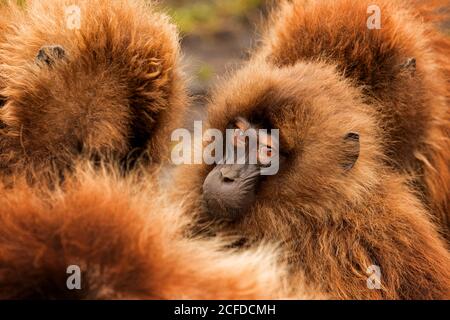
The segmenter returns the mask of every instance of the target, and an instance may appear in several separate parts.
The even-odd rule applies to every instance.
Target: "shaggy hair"
[[[448,1],[412,1],[406,6],[406,0],[375,1],[381,12],[381,30],[368,30],[366,22],[368,18],[367,8],[375,2],[367,0],[358,1],[344,0],[321,0],[315,1],[295,0],[283,3],[270,19],[270,29],[265,33],[264,44],[256,55],[277,67],[290,66],[300,61],[321,61],[335,66],[342,75],[361,87],[364,101],[376,112],[383,134],[382,140],[389,164],[399,172],[410,174],[425,204],[436,216],[435,220],[441,227],[441,231],[450,241],[450,41],[449,37],[437,31],[435,25],[423,21],[435,22],[444,17],[441,7],[448,6]],[[414,66],[404,67],[410,58],[415,58]]]
[[[172,130],[178,126],[187,100],[180,65],[179,39],[175,28],[164,14],[155,11],[154,6],[148,2],[135,0],[99,1],[65,0],[29,0],[23,8],[12,4],[0,6],[0,95],[3,102],[0,111],[0,170],[5,174],[29,168],[34,172],[51,167],[62,168],[70,167],[74,159],[84,153],[101,157],[107,156],[129,164],[146,152],[153,162],[159,163],[167,157],[168,144]],[[55,45],[64,48],[65,57],[52,58],[51,65],[37,63],[36,58],[41,47]],[[81,25],[79,30],[68,29],[65,9],[73,5],[81,9]]]
[[[31,188],[20,182],[12,189],[0,188],[0,299],[247,299],[312,298],[299,289],[286,291],[284,268],[277,266],[275,262],[276,253],[271,246],[240,253],[222,249],[223,244],[215,240],[187,240],[182,236],[187,222],[180,207],[169,204],[166,197],[159,195],[155,190],[155,177],[149,177],[144,184],[142,177],[118,178],[118,174],[111,170],[95,171],[78,167],[60,189],[50,192],[46,189]],[[78,265],[82,271],[81,290],[67,290],[66,281],[69,276],[66,272],[69,265]]]
[[[147,150],[155,162],[164,161],[169,143],[169,134],[176,126],[187,99],[179,67],[179,51],[177,33],[166,17],[141,1],[93,1],[27,1],[26,9],[0,3],[0,175],[9,177],[8,184],[0,186],[0,299],[246,299],[311,298],[303,289],[286,290],[284,267],[275,265],[276,253],[273,247],[266,246],[240,253],[224,249],[224,241],[185,239],[183,232],[190,221],[181,216],[182,208],[168,203],[167,198],[160,194],[157,173],[134,172],[124,179],[121,170],[111,168],[98,171],[74,166],[79,155],[96,155],[102,159],[112,157],[128,161],[137,151]],[[52,56],[49,65],[35,63],[39,50],[46,45],[59,45],[65,52],[65,58]],[[69,30],[66,26],[65,7],[76,4],[81,8],[81,30]],[[80,266],[82,273],[81,290],[69,290],[66,284],[69,275],[66,271],[70,265]],[[39,172],[44,172],[51,181],[58,181],[63,172],[66,179],[49,189]],[[29,175],[35,176],[33,187],[29,183]],[[73,168],[72,173],[67,174],[66,168]]]
[[[380,50],[392,47],[395,43],[384,42],[382,34],[389,34],[401,44],[403,26],[397,35],[391,34],[399,28],[388,28],[374,36],[366,28],[366,6],[345,0],[327,2],[318,0],[303,8],[300,2],[284,3],[271,36],[273,54],[268,54],[268,48],[262,49],[239,71],[220,85],[213,96],[208,115],[209,127],[224,130],[239,116],[280,129],[280,153],[286,158],[277,175],[264,178],[258,189],[255,203],[240,219],[231,223],[220,221],[210,221],[202,206],[202,183],[212,167],[206,165],[181,168],[177,174],[178,191],[174,193],[176,198],[187,196],[191,205],[188,210],[198,216],[199,228],[241,236],[243,244],[251,245],[260,241],[277,241],[286,250],[283,260],[289,264],[291,274],[304,273],[307,284],[319,288],[335,298],[346,299],[448,299],[450,295],[450,255],[428,212],[409,185],[408,176],[393,169],[386,136],[387,127],[380,125],[380,115],[383,109],[374,108],[368,96],[369,82],[362,89],[356,79],[347,75],[336,61],[353,53],[370,58],[370,50]],[[360,134],[360,150],[359,159],[351,170],[344,169],[341,164],[349,153],[343,139],[350,131]],[[405,11],[384,8],[383,16],[396,26],[405,22],[407,26],[414,22]],[[381,269],[381,290],[372,290],[367,287],[368,271],[373,264]],[[361,61],[351,72],[364,78],[358,68],[387,68],[386,61],[373,61],[368,65]],[[385,75],[390,69],[370,74],[374,77],[398,78],[403,85],[414,82],[399,75]],[[434,87],[420,66],[417,71],[420,82]],[[435,80],[444,79],[434,61],[428,68],[434,67]],[[392,67],[401,61],[402,55],[387,59]],[[305,58],[300,55],[289,63],[280,57],[296,57],[297,51],[309,56]],[[445,108],[443,96],[431,108]],[[332,57],[333,49],[339,50],[341,45],[345,48],[336,53],[335,61],[326,57],[327,53]],[[406,97],[415,91],[407,85],[402,93]],[[409,130],[409,134],[422,138],[422,133]],[[399,151],[398,158],[405,157],[410,151]],[[345,49],[347,39],[354,50]],[[443,158],[448,150],[439,149]],[[430,122],[425,127],[439,128]],[[426,95],[424,88],[416,94]],[[420,146],[424,153],[427,149],[425,144]],[[445,80],[437,86],[442,90]],[[427,113],[425,104],[419,108]],[[395,85],[391,90],[401,90]],[[277,41],[283,44],[276,48]],[[389,90],[387,86],[378,90]],[[447,171],[442,167],[444,177]]]

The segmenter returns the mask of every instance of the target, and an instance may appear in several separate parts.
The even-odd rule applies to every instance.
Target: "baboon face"
[[[230,144],[225,148],[224,157],[211,171],[206,178],[203,185],[203,198],[208,211],[221,218],[227,220],[233,220],[253,204],[256,198],[256,190],[261,178],[263,168],[267,166],[271,157],[274,152],[278,152],[279,147],[274,137],[264,132],[258,130],[258,128],[264,128],[263,124],[253,124],[244,118],[240,117],[234,120],[227,126],[233,133]],[[228,153],[231,147],[234,150],[230,157]]]
[[[248,66],[221,88],[220,93],[213,97],[208,116],[210,127],[219,129],[236,128],[238,133],[236,139],[239,139],[239,132],[249,128],[279,129],[279,141],[272,141],[267,137],[258,137],[265,151],[263,155],[270,156],[273,151],[279,153],[279,172],[272,176],[260,176],[261,164],[219,164],[204,170],[203,197],[205,210],[210,218],[233,221],[244,220],[263,207],[269,207],[274,210],[278,208],[301,208],[342,194],[345,186],[352,185],[359,169],[360,157],[364,163],[372,152],[363,153],[371,139],[367,133],[375,130],[371,122],[371,118],[361,111],[365,107],[359,99],[357,90],[351,89],[350,85],[335,74],[334,70],[322,65],[304,65],[280,69]],[[246,148],[247,154],[252,152],[251,148]]]

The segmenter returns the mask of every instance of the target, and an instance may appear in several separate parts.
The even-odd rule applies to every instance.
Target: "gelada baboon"
[[[1,7],[0,63],[0,95],[1,99],[0,120],[0,169],[2,173],[19,171],[26,167],[35,172],[42,168],[67,168],[78,155],[85,153],[91,155],[96,159],[107,156],[129,164],[146,152],[153,162],[159,162],[165,159],[168,143],[170,133],[178,124],[186,99],[183,76],[180,70],[178,36],[175,28],[166,16],[156,11],[154,6],[145,1],[129,0],[110,1],[106,0],[93,1],[31,0],[20,6],[15,6],[13,1]]]
[[[383,56],[393,53],[377,51],[416,40],[411,34],[401,31],[411,25],[420,30],[410,15],[399,7],[384,6],[385,36],[373,36],[366,26],[366,6],[343,0],[307,2],[313,7],[303,8],[300,2],[286,3],[275,17],[292,14],[297,17],[274,23],[280,28],[285,25],[285,33],[280,30],[276,33],[286,48],[279,48],[279,56],[295,56],[297,46],[308,52],[302,45],[308,44],[314,57],[299,57],[289,63],[274,64],[266,48],[233,76],[222,83],[213,95],[208,112],[208,127],[222,130],[236,128],[236,141],[242,136],[239,132],[254,127],[279,130],[279,142],[259,136],[267,157],[276,151],[280,156],[280,171],[274,176],[258,176],[261,164],[186,166],[177,173],[177,197],[183,197],[199,220],[195,230],[230,234],[242,237],[235,246],[249,246],[262,240],[279,242],[285,250],[284,260],[290,265],[291,274],[304,273],[306,283],[320,289],[335,298],[350,299],[444,299],[450,297],[450,256],[428,212],[411,189],[407,175],[394,171],[385,152],[386,128],[380,125],[380,110],[372,106],[367,96],[368,86],[360,87],[355,79],[345,76],[331,56],[333,48],[349,44],[335,58],[361,54],[383,60],[370,60],[358,63],[350,71],[354,73],[360,68],[371,68],[370,76],[376,77],[378,68],[400,64],[403,58],[402,50],[390,58]],[[405,88],[404,97],[411,93],[425,95],[425,89],[411,90],[412,81],[397,75]],[[294,39],[289,32],[296,29],[296,23],[303,23],[303,28]],[[418,63],[416,70],[418,77],[425,72]],[[324,23],[328,31],[315,32]],[[404,133],[396,137],[391,133],[392,140],[402,139]],[[443,77],[435,68],[436,79]],[[408,151],[402,151],[397,157],[406,156]],[[392,76],[383,72],[379,71],[389,80]],[[405,51],[404,59],[412,55]],[[273,32],[273,43],[278,40]],[[428,43],[424,36],[420,41]]]
[[[315,297],[302,292],[288,291],[285,285],[285,270],[275,262],[276,252],[270,246],[244,252],[223,252],[219,241],[185,239],[183,234],[186,217],[182,215],[181,207],[169,204],[166,197],[155,193],[156,177],[137,178],[132,174],[126,178],[83,167],[75,167],[74,173],[65,180],[64,188],[48,192],[32,188],[19,180],[13,189],[0,189],[0,299],[247,299],[308,298]]]
[[[423,1],[417,3],[417,8],[409,8],[416,2],[394,1],[309,1],[297,0],[289,3],[285,2],[271,18],[262,49],[256,54],[271,64],[280,67],[293,65],[300,61],[322,61],[336,66],[340,73],[361,88],[364,100],[372,109],[377,110],[377,117],[382,128],[384,151],[390,164],[400,172],[412,175],[412,181],[426,204],[436,216],[436,221],[440,224],[442,233],[450,240],[450,49],[450,37],[438,32],[433,24],[425,24],[423,20],[440,20],[438,13],[448,8],[448,1]]]
[[[140,299],[266,299],[310,296],[298,291],[285,290],[284,268],[275,264],[276,251],[269,247],[240,253],[224,251],[220,241],[188,240],[183,238],[187,217],[180,216],[181,208],[168,203],[165,196],[158,194],[157,178],[147,173],[135,172],[124,178],[117,169],[83,169],[75,166],[62,182],[49,190],[47,184],[39,180],[30,187],[27,178],[17,172],[25,166],[33,173],[41,168],[70,165],[84,149],[125,158],[135,149],[149,148],[152,159],[160,160],[169,144],[164,142],[166,135],[175,124],[185,101],[183,84],[178,67],[178,46],[176,32],[164,16],[154,12],[135,1],[28,1],[26,8],[2,7],[0,30],[1,92],[2,99],[0,148],[1,174],[13,172],[15,184],[0,188],[0,299]],[[79,30],[67,29],[64,7],[75,4],[80,8],[81,22]],[[79,267],[81,281],[76,281],[77,271]]]

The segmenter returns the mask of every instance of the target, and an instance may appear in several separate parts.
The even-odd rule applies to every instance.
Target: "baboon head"
[[[365,189],[376,174],[371,164],[378,162],[377,131],[370,110],[361,100],[359,91],[337,75],[334,68],[319,64],[301,64],[284,68],[274,68],[263,63],[251,63],[221,85],[212,99],[208,116],[208,127],[218,129],[224,132],[228,127],[237,129],[232,145],[240,142],[246,145],[248,136],[243,134],[249,128],[268,128],[269,135],[258,135],[257,162],[253,163],[205,165],[201,168],[191,168],[196,174],[185,174],[194,181],[188,188],[192,191],[196,186],[201,193],[203,218],[209,221],[219,221],[225,225],[230,225],[246,234],[256,233],[260,235],[274,233],[279,239],[284,229],[292,227],[296,219],[321,219],[334,216],[333,207],[360,200]],[[264,159],[272,157],[274,153],[279,154],[279,171],[272,175],[261,175]],[[274,129],[279,129],[279,138],[276,142],[270,133]],[[318,204],[324,210],[315,212],[310,209]],[[247,154],[256,151],[247,147]]]
[[[163,14],[154,12],[152,8],[138,2],[100,0],[95,2],[77,1],[73,2],[80,7],[81,17],[80,29],[72,30],[66,25],[64,1],[36,1],[28,9],[18,9],[8,31],[8,42],[1,44],[0,53],[2,85],[0,92],[2,107],[0,117],[4,127],[0,138],[8,155],[18,150],[24,153],[19,158],[27,158],[27,162],[39,165],[51,159],[63,165],[70,162],[75,156],[85,153],[116,158],[127,163],[147,152],[152,161],[160,162],[163,158],[168,144],[160,142],[169,139],[172,126],[176,127],[186,100],[183,81],[178,67],[179,59],[179,45],[176,31]]]

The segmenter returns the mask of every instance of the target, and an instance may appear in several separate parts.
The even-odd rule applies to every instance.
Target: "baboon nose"
[[[225,167],[220,169],[221,177],[224,182],[234,182],[239,176],[239,172],[231,167]]]

